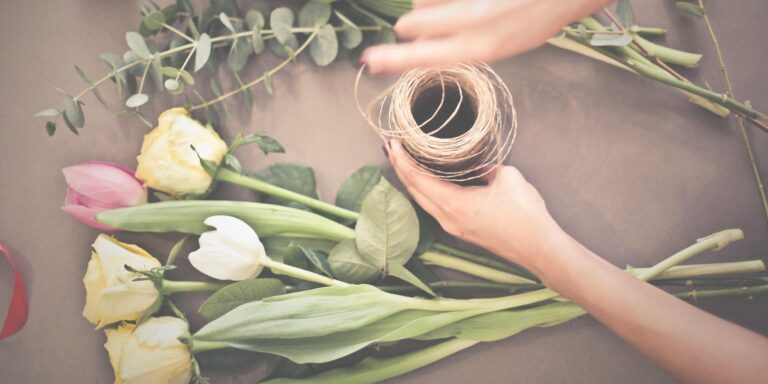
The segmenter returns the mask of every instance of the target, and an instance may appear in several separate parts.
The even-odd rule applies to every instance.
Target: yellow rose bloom
[[[87,270],[83,280],[86,290],[86,302],[83,312],[83,316],[98,327],[125,320],[136,320],[159,298],[160,294],[151,281],[133,281],[137,276],[123,268],[127,265],[137,270],[148,270],[152,268],[161,266],[160,262],[145,251],[137,246],[120,242],[112,237],[101,234],[93,244],[94,251],[88,264]]]
[[[188,347],[177,339],[189,333],[187,325],[183,320],[173,317],[156,317],[149,320],[135,328],[132,324],[124,324],[117,328],[105,330],[107,341],[105,345],[114,371],[116,384],[187,384],[192,376],[192,356]]]
[[[183,108],[173,108],[162,113],[158,119],[158,126],[145,135],[140,155],[137,157],[138,165],[135,176],[144,182],[146,186],[176,197],[201,194],[207,191],[212,181],[211,177],[200,164],[197,154],[191,147],[193,146],[199,155],[204,159],[220,163],[227,151],[227,145],[216,132],[190,117],[189,112]]]

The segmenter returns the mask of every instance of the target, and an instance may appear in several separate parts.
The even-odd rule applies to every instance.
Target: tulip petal
[[[221,241],[226,242],[227,246],[235,246],[240,249],[260,256],[265,253],[264,247],[255,231],[245,222],[237,218],[230,216],[219,215],[209,217],[203,222],[207,225],[216,228],[216,233],[221,237]]]
[[[99,230],[108,231],[115,231],[118,229],[106,225],[96,220],[95,216],[104,210],[77,205],[66,205],[62,207],[63,211],[84,223]]]
[[[69,186],[80,194],[94,200],[107,204],[121,206],[129,206],[146,203],[146,190],[136,178],[126,172],[121,168],[117,168],[110,164],[94,163],[85,163],[61,169]]]
[[[199,271],[209,276],[219,280],[227,280],[240,281],[252,278],[261,272],[262,266],[256,259],[244,257],[227,249],[219,247],[209,247],[192,252],[188,255],[188,259],[191,265]]]

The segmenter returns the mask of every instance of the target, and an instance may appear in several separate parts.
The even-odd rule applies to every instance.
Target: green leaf
[[[164,83],[164,86],[166,90],[170,93],[174,95],[177,95],[183,92],[183,87],[177,80],[173,79],[166,79]]]
[[[235,29],[232,23],[226,13],[223,12],[219,14],[219,18],[223,25],[229,30],[233,33],[236,33]]]
[[[242,166],[240,162],[233,154],[230,153],[226,154],[224,160],[225,164],[231,168],[240,175],[242,172]]]
[[[161,69],[162,67],[162,60],[159,54],[154,56],[151,62],[150,70],[149,71],[154,83],[157,90],[163,89],[163,77]]]
[[[60,111],[58,109],[54,108],[48,108],[38,112],[33,116],[36,117],[57,117],[60,115]]]
[[[131,51],[141,58],[145,60],[149,60],[152,55],[149,50],[147,46],[143,36],[135,32],[127,32],[125,36],[126,37],[126,41]]]
[[[77,129],[69,119],[68,119],[66,114],[63,114],[62,116],[66,126],[67,126],[70,131],[76,135],[79,135],[79,133]]]
[[[439,276],[431,269],[418,257],[413,257],[404,266],[422,281],[426,283],[431,283],[436,282],[441,280],[440,276]]]
[[[328,262],[331,270],[337,279],[353,284],[358,284],[373,282],[380,274],[379,268],[365,261],[360,255],[354,240],[346,240],[341,242],[332,249],[328,258]]]
[[[257,25],[260,29],[264,27],[265,21],[263,14],[259,11],[255,9],[250,9],[246,14],[246,23],[249,28],[252,29]]]
[[[706,10],[698,5],[690,3],[683,1],[676,1],[675,3],[676,7],[690,14],[700,17],[706,16]]]
[[[75,100],[72,96],[66,95],[64,102],[64,112],[65,116],[69,122],[73,125],[78,128],[82,128],[84,126],[85,122],[84,116],[79,102]]]
[[[162,8],[162,10],[166,23],[171,24],[176,21],[177,17],[178,17],[179,5],[177,4],[172,4]]]
[[[197,48],[196,52],[195,61],[194,71],[196,72],[203,68],[207,62],[210,56],[211,52],[211,40],[210,36],[206,33],[202,33],[199,38],[197,42]]]
[[[172,67],[162,67],[161,70],[162,74],[168,77],[174,78],[174,79],[178,76],[182,78],[188,85],[194,85],[195,83],[193,76],[185,70]]]
[[[212,370],[229,372],[242,370],[252,365],[265,356],[259,353],[229,348],[221,349],[197,353],[194,356],[200,365],[201,369],[206,370]]]
[[[186,57],[185,53],[179,52],[170,55],[170,61],[172,66],[177,67],[181,67],[184,63]],[[169,49],[175,49],[181,46],[188,44],[187,40],[181,38],[177,38],[172,40],[169,46]]]
[[[331,5],[314,1],[308,2],[300,9],[298,19],[298,25],[301,27],[309,28],[322,26],[330,21],[331,11]]]
[[[278,163],[258,171],[251,175],[258,179],[279,187],[307,196],[318,199],[317,185],[314,170],[310,167],[305,165],[290,163]],[[294,207],[305,208],[304,206],[290,201],[270,196],[264,196],[264,202],[272,204],[285,205]]]
[[[282,44],[287,44],[292,37],[295,38],[290,30],[294,23],[294,14],[289,8],[281,7],[273,10],[270,15],[270,26],[277,40]]]
[[[327,24],[320,28],[316,36],[309,45],[310,55],[315,63],[320,66],[325,66],[331,63],[335,59],[338,54],[338,42],[334,26]]]
[[[115,82],[118,89],[118,94],[122,96],[122,87],[126,84],[127,80],[127,75],[126,71],[117,71],[125,65],[122,59],[118,56],[114,54],[110,53],[104,53],[99,57],[109,65],[112,70],[113,80]]]
[[[55,123],[51,121],[47,121],[49,122],[46,122],[46,131],[48,135],[49,136],[53,136],[55,133],[57,128]]]
[[[338,11],[333,11],[339,19],[344,23],[341,38],[341,42],[343,47],[350,50],[355,48],[360,45],[363,39],[363,35],[362,32],[357,25],[348,18]]]
[[[266,155],[270,153],[283,153],[286,151],[279,142],[275,139],[269,136],[258,133],[251,133],[243,137],[241,145],[258,144],[263,153]]]
[[[266,70],[263,75],[264,79],[264,85],[267,92],[270,95],[274,94],[274,87],[273,80],[271,74],[269,70]]]
[[[149,30],[154,31],[160,30],[165,22],[166,21],[166,17],[163,11],[158,10],[150,13],[143,18],[143,23]]]
[[[295,52],[299,46],[298,41],[295,36],[291,35],[285,45],[276,39],[271,39],[267,40],[267,45],[270,50],[277,56],[284,59],[293,59],[295,56]]]
[[[247,63],[250,56],[253,52],[253,45],[249,43],[249,39],[244,37],[242,38],[238,38],[233,44],[230,49],[228,57],[228,65],[233,71],[238,72],[242,70]]]
[[[95,84],[89,79],[87,77],[82,69],[77,65],[75,65],[75,68],[82,81],[86,83],[97,99],[105,108],[109,108],[106,103],[100,94]]]
[[[419,242],[415,254],[419,255],[425,252],[431,248],[435,241],[436,236],[440,227],[435,219],[420,207],[419,206],[416,210],[419,223]]]
[[[363,259],[385,272],[391,264],[405,264],[413,254],[417,247],[419,238],[419,225],[415,210],[408,201],[405,196],[391,186],[383,177],[363,201],[361,211],[355,229],[357,247]]]
[[[436,296],[432,289],[402,265],[397,263],[391,263],[388,267],[388,275],[395,277],[404,281],[418,288],[432,296]]]
[[[255,54],[259,54],[263,51],[265,46],[264,41],[261,35],[261,26],[255,23],[251,29],[253,34],[250,38],[252,49]]]
[[[604,34],[594,33],[590,41],[590,45],[599,47],[604,46],[624,46],[628,45],[632,42],[633,38],[629,33],[625,33],[620,35],[610,34]]]
[[[321,252],[318,252],[296,243],[292,243],[287,248],[286,252],[300,255],[305,258],[320,271],[328,277],[333,277],[330,266],[328,262],[328,256]]]
[[[202,305],[198,311],[202,316],[209,320],[217,318],[237,307],[243,304],[260,300],[267,297],[284,294],[285,288],[281,281],[277,279],[267,278],[257,278],[255,279],[241,281],[227,286],[213,293]]]
[[[335,204],[340,207],[357,212],[359,212],[361,208],[363,200],[368,194],[379,182],[381,178],[381,167],[369,165],[362,167],[356,171],[346,180],[342,183],[336,196]]]
[[[149,101],[149,96],[145,94],[134,94],[127,99],[125,103],[125,106],[129,108],[137,108],[145,104]]]
[[[617,15],[622,26],[628,29],[635,25],[635,15],[630,0],[619,0],[617,7]]]

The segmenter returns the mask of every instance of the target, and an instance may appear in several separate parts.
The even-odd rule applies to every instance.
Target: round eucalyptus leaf
[[[143,22],[146,27],[150,30],[155,31],[161,29],[166,20],[164,12],[158,10],[150,13],[144,17]]]
[[[263,28],[265,24],[265,20],[263,14],[259,11],[255,9],[252,9],[247,12],[246,17],[246,23],[251,30],[254,26],[258,26],[259,28]]]
[[[335,30],[333,26],[328,23],[319,29],[316,36],[309,46],[311,57],[316,64],[320,66],[325,66],[331,63],[336,57],[338,53],[338,42]]]
[[[59,110],[55,108],[49,108],[40,111],[35,114],[34,117],[58,117],[60,114]]]
[[[233,44],[230,49],[228,57],[228,65],[233,71],[238,72],[242,70],[247,63],[250,56],[253,52],[253,47],[249,43],[247,38],[238,38]]]
[[[253,34],[250,39],[252,47],[253,53],[260,54],[264,49],[265,44],[263,39],[261,35],[261,28],[258,24],[254,24],[251,28]]]
[[[72,96],[66,96],[64,103],[64,110],[65,116],[69,122],[73,125],[78,128],[82,128],[85,122],[83,113],[81,108],[79,102],[75,100]]]
[[[196,72],[203,68],[207,62],[211,54],[211,47],[212,49],[211,39],[209,35],[203,32],[197,42],[197,49],[195,58],[195,62],[194,71]]]
[[[343,47],[350,50],[355,48],[360,45],[363,39],[363,35],[362,32],[357,25],[348,18],[338,11],[334,11],[336,15],[343,23],[343,28],[341,38],[341,42]]]
[[[185,57],[184,53],[178,52],[170,56],[171,64],[176,67],[180,67],[183,64]],[[187,44],[187,41],[179,37],[171,41],[169,49],[175,49],[179,47]]]
[[[272,11],[270,15],[270,26],[277,40],[282,44],[288,44],[292,37],[295,41],[295,38],[290,30],[294,23],[294,14],[289,8],[281,7]]]
[[[329,22],[331,14],[331,8],[330,4],[322,3],[314,1],[311,1],[307,3],[300,9],[298,17],[298,25],[301,27],[319,27]]]
[[[143,36],[135,32],[130,31],[125,34],[127,44],[132,51],[141,58],[147,60],[151,58],[151,53],[148,48],[145,40]]]
[[[145,94],[134,94],[127,99],[125,103],[125,106],[129,108],[137,108],[143,105],[149,101],[149,96]]]
[[[179,82],[177,80],[173,79],[166,79],[164,83],[164,88],[170,92],[172,92],[177,91],[181,86]]]
[[[130,50],[124,53],[123,58],[125,64],[129,64],[143,60],[134,52]],[[135,65],[128,69],[128,74],[135,76],[142,76],[144,69],[144,65]]]

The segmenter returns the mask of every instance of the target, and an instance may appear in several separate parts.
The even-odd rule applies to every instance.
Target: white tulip
[[[193,267],[205,274],[216,279],[241,281],[258,276],[266,263],[272,261],[267,257],[265,249],[258,236],[250,226],[241,220],[230,216],[213,216],[205,219],[205,224],[215,228],[214,231],[203,233],[199,239],[200,249],[191,253],[188,258]]]

